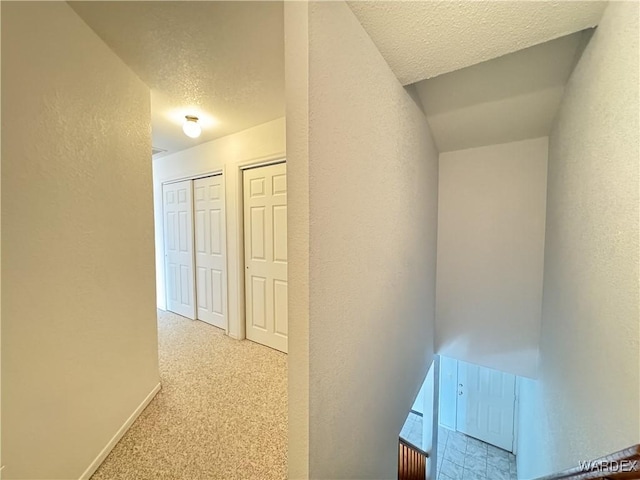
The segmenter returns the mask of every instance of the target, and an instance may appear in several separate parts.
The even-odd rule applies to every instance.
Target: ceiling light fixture
[[[191,138],[196,138],[200,136],[201,132],[201,128],[198,122],[198,117],[189,115],[185,115],[185,121],[183,125],[183,130],[184,134]]]

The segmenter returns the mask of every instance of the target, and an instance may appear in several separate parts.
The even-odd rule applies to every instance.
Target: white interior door
[[[458,383],[457,430],[490,444],[511,452],[513,448],[514,429],[515,387],[515,376],[509,374],[460,361],[458,361]]]
[[[245,272],[246,322],[246,338],[287,353],[288,330],[287,305],[288,301],[287,270],[287,198],[286,163],[244,170],[243,175]]]
[[[194,211],[196,287],[197,318],[220,328],[226,329],[227,325],[226,314],[226,266],[224,216],[224,191],[222,175],[218,175],[194,180],[193,184],[194,196]]]
[[[192,182],[189,180],[181,182],[163,185],[164,236],[165,242],[165,257],[166,291],[167,309],[171,311],[192,319],[196,319],[195,306],[193,236]]]

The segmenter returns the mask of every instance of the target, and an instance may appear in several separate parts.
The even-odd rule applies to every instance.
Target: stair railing
[[[426,468],[428,453],[399,436],[398,463],[398,480],[426,480]]]
[[[628,480],[636,480],[640,479],[640,444],[625,449],[592,461],[586,461],[582,462],[576,467],[554,474],[538,478],[537,480]]]

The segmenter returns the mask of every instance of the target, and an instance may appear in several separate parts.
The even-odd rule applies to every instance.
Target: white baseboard
[[[106,458],[111,451],[128,430],[137,418],[161,389],[161,384],[158,383],[136,409],[111,439],[80,477],[80,480],[87,480],[91,477]]]

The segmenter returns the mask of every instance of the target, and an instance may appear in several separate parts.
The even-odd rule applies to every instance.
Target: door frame
[[[245,263],[244,226],[244,190],[243,175],[245,170],[283,163],[286,163],[286,157],[279,154],[241,162],[236,165],[236,188],[237,196],[236,201],[237,206],[238,252],[237,289],[238,293],[237,300],[237,310],[239,314],[238,331],[237,336],[231,336],[240,340],[246,339],[246,303],[245,280]]]
[[[225,260],[224,261],[225,266],[223,278],[225,285],[224,311],[225,321],[225,333],[229,335],[228,280],[227,230],[226,183],[225,171],[224,167],[207,172],[200,172],[196,174],[178,176],[162,179],[160,181],[161,191],[164,192],[164,186],[170,184],[179,183],[185,181],[191,181],[192,198],[193,196],[193,181],[198,179],[221,175],[223,180],[221,183],[223,188],[222,197],[223,214],[222,225],[222,246]],[[197,319],[197,294],[195,264],[195,225],[192,221],[192,228],[194,228],[194,233],[192,236],[192,248],[193,266],[192,279],[194,288],[195,308],[196,321]],[[165,219],[164,202],[164,193],[161,193],[163,197],[161,202],[163,223],[162,227],[163,243],[164,252],[166,257]],[[163,262],[165,290],[164,288],[165,301],[165,305],[168,305],[167,298],[167,280],[166,263]],[[192,201],[192,211],[195,206],[195,202]],[[195,212],[192,212],[192,219]]]
[[[516,375],[515,378],[515,394],[514,417],[514,427],[512,453],[517,456],[518,446],[519,422],[520,412],[520,386],[521,382],[520,377]]]

